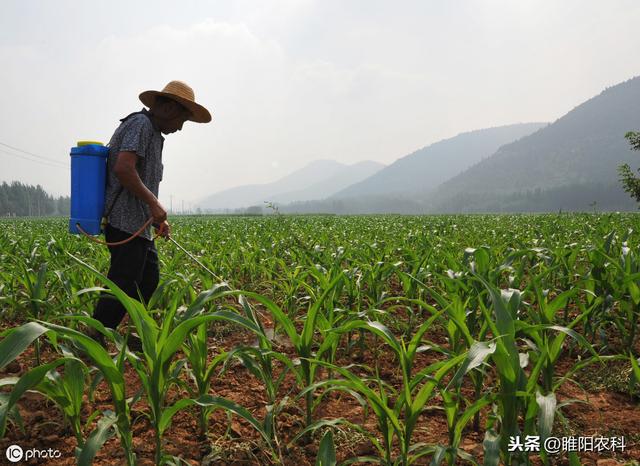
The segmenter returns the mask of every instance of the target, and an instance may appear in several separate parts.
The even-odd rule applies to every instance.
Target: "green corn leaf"
[[[220,397],[214,397],[206,396],[196,401],[200,405],[205,405],[209,404],[218,406],[239,416],[249,422],[258,432],[262,434],[265,440],[269,445],[271,442],[270,438],[265,434],[261,423],[256,419],[253,416],[247,409],[230,400]]]
[[[455,425],[453,442],[451,446],[454,448],[458,448],[462,438],[462,432],[468,423],[474,416],[475,414],[488,405],[492,403],[494,397],[490,394],[485,394],[484,396],[477,400],[462,413]]]
[[[217,297],[221,295],[224,290],[228,290],[229,288],[227,284],[221,283],[223,284],[216,284],[211,288],[205,291],[201,292],[193,302],[189,306],[182,317],[182,320],[187,320],[191,318],[197,314],[202,311],[206,303]]]
[[[462,362],[467,356],[466,352],[461,355],[454,357],[447,361],[442,362],[434,376],[423,385],[415,396],[410,404],[409,415],[406,416],[406,428],[407,432],[412,432],[421,413],[426,404],[432,396],[435,388],[440,382],[454,367]]]
[[[80,452],[79,453],[77,461],[78,466],[89,466],[92,464],[96,454],[107,440],[114,435],[115,431],[113,427],[116,423],[117,419],[113,412],[106,411],[103,416],[98,422],[96,428],[92,431]]]
[[[557,402],[555,394],[553,392],[543,396],[540,392],[536,392],[536,401],[539,407],[538,416],[538,431],[542,442],[551,435],[555,416]]]
[[[640,303],[640,289],[636,283],[632,281],[631,280],[628,284],[628,288],[629,292],[634,304],[637,305]]]
[[[213,321],[224,321],[237,324],[255,333],[260,333],[260,329],[253,323],[236,312],[221,310],[209,314],[199,315],[181,323],[173,329],[166,339],[161,349],[161,353],[159,359],[162,363],[169,360],[173,355],[183,344],[188,334],[195,328],[202,324]]]
[[[366,381],[355,375],[346,369],[332,364],[321,361],[313,361],[316,363],[337,372],[346,379],[331,379],[323,381],[306,388],[299,396],[301,396],[306,392],[321,386],[329,386],[333,389],[360,393],[367,401],[379,420],[384,420],[384,422],[390,424],[392,428],[398,432],[402,432],[403,430],[398,417],[393,410],[389,408],[382,396],[369,387]]]
[[[92,360],[95,365],[102,373],[110,388],[118,417],[120,427],[125,428],[123,423],[127,423],[128,409],[125,394],[125,381],[122,373],[113,361],[105,349],[98,343],[86,335],[73,329],[50,323],[44,322],[39,322],[48,329],[56,332],[59,336],[69,339],[84,348],[85,352]]]
[[[30,370],[19,378],[14,387],[6,404],[0,405],[0,439],[4,436],[7,418],[7,414],[19,400],[25,392],[34,388],[41,383],[44,378],[49,371],[73,359],[74,358],[60,358],[50,363],[38,366]]]
[[[333,439],[333,435],[331,430],[327,430],[322,439],[320,443],[318,453],[315,464],[317,466],[336,466],[336,453]]]
[[[498,466],[500,462],[500,450],[501,438],[494,429],[488,429],[485,433],[483,444],[484,454],[484,459],[483,466]]]
[[[573,297],[578,293],[579,289],[575,288],[570,290],[562,292],[557,296],[549,303],[544,306],[545,317],[547,321],[546,323],[550,323],[555,320],[555,316],[558,311],[566,306],[569,299]]]
[[[194,399],[184,398],[179,400],[171,406],[166,407],[163,411],[159,422],[157,426],[160,432],[164,432],[170,425],[173,417],[176,413],[185,408],[193,405],[197,403]]]
[[[5,415],[7,419],[7,422],[10,420],[18,427],[23,434],[25,433],[24,422],[21,416],[17,405],[14,405],[12,409],[8,410]],[[0,410],[2,410],[2,407],[8,403],[11,394],[5,393],[0,393]],[[18,378],[10,378],[15,380],[13,383],[17,382]]]
[[[497,343],[475,342],[470,348],[464,361],[447,386],[447,389],[452,386],[458,386],[464,375],[484,362],[487,357],[495,352]]]
[[[156,322],[146,311],[143,304],[137,300],[130,297],[115,284],[104,275],[78,258],[69,253],[66,254],[73,260],[89,271],[107,285],[109,289],[125,308],[139,335],[142,341],[144,352],[147,357],[154,358],[156,353],[156,343],[159,331]]]
[[[570,466],[582,466],[583,463],[581,461],[577,453],[573,451],[572,451],[568,453],[569,465]]]
[[[244,291],[231,291],[223,293],[223,295],[237,295],[241,294],[248,298],[254,299],[266,307],[267,309],[272,315],[275,321],[282,327],[292,343],[295,347],[299,347],[301,338],[298,334],[294,323],[279,306],[269,299],[257,293]]]
[[[194,404],[200,406],[218,408],[223,409],[237,415],[250,423],[269,445],[271,445],[271,439],[267,434],[262,424],[245,408],[230,400],[220,397],[215,397],[208,394],[197,399],[182,399],[177,402],[163,411],[158,427],[163,432],[168,428],[174,415],[179,411]]]
[[[64,376],[64,384],[69,397],[74,400],[74,404],[79,405],[82,403],[85,385],[85,378],[87,369],[84,363],[77,359],[71,359],[65,363]]]
[[[30,344],[44,333],[48,331],[48,329],[36,322],[30,322],[11,330],[0,343],[0,370],[4,369],[5,366],[11,362],[27,348]]]
[[[443,446],[437,445],[430,463],[428,464],[431,466],[439,466],[445,459],[447,450]]]
[[[301,339],[299,346],[305,348],[305,353],[308,353],[307,349],[312,344],[313,334],[315,330],[315,325],[316,317],[328,295],[329,295],[344,278],[343,273],[334,278],[324,290],[320,298],[315,301],[308,313],[303,328],[302,334],[300,335]],[[310,354],[301,354],[304,356],[310,356]]]
[[[635,356],[631,354],[629,357],[631,363],[632,369],[632,373],[630,379],[630,391],[633,391],[636,385],[640,383],[640,360],[635,358]]]

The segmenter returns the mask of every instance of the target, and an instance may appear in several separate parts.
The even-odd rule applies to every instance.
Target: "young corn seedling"
[[[75,330],[58,325],[44,322],[30,322],[21,326],[4,332],[5,337],[0,343],[0,369],[13,360],[38,338],[48,331],[53,339],[61,338],[68,339],[83,348],[88,356],[102,373],[110,388],[116,412],[113,422],[117,427],[121,443],[125,453],[125,459],[128,466],[136,466],[136,459],[133,450],[129,406],[125,396],[125,386],[122,371],[123,354],[121,352],[117,366],[101,345],[85,335]],[[67,356],[32,369],[15,382],[14,388],[7,403],[0,408],[0,437],[4,436],[7,414],[11,408],[27,390],[34,389],[40,391],[62,407],[78,440],[79,458],[86,458],[78,464],[90,464],[91,459],[102,443],[106,432],[104,422],[90,437],[90,442],[85,440],[82,434],[83,430],[80,421],[80,413],[84,383],[85,365],[74,357]],[[65,376],[49,374],[61,365],[65,365]],[[104,333],[109,334],[98,321],[91,322]],[[89,321],[94,319],[77,317]],[[87,424],[92,420],[91,416]]]
[[[482,376],[484,371],[478,371],[478,369],[490,355],[494,353],[496,346],[496,342],[473,342],[468,351],[468,356],[447,386],[439,390],[443,400],[444,411],[446,415],[449,434],[448,445],[439,445],[434,456],[434,460],[437,464],[436,458],[440,458],[452,466],[458,458],[474,463],[474,458],[460,447],[463,430],[472,419],[475,423],[481,410],[491,404],[494,400],[494,393],[488,392],[481,396],[476,389],[473,399],[467,399],[462,393],[462,379],[465,374],[478,372]]]
[[[487,323],[482,318],[482,314],[473,308],[477,306],[478,298],[473,296],[473,287],[465,282],[466,276],[460,275],[457,279],[442,274],[441,278],[445,281],[449,290],[446,298],[413,276],[408,276],[412,281],[421,285],[444,311],[446,316],[444,328],[447,334],[450,347],[447,352],[453,356],[469,350],[479,342],[485,341],[487,332],[489,328]],[[484,381],[484,373],[478,368],[468,373],[474,388],[474,398],[468,405],[480,400]],[[488,266],[488,254],[484,249],[472,250],[478,258],[479,269],[487,271]],[[473,427],[476,432],[480,432],[480,413],[476,410],[473,420]],[[435,309],[422,301],[416,300],[422,309]],[[464,254],[470,254],[469,249]],[[450,423],[450,429],[454,425]]]
[[[559,407],[556,402],[555,392],[567,378],[581,368],[596,361],[602,361],[600,357],[583,337],[570,328],[549,324],[531,324],[517,318],[522,301],[522,294],[517,290],[499,291],[481,278],[476,276],[484,285],[490,295],[494,318],[490,314],[486,307],[481,305],[484,314],[492,333],[499,336],[496,340],[496,350],[491,356],[500,380],[498,401],[501,426],[500,435],[500,448],[503,461],[507,464],[529,464],[529,459],[524,453],[510,452],[508,448],[509,439],[520,435],[519,417],[524,419],[524,435],[533,435],[537,432],[543,441],[551,433],[554,419]],[[558,359],[566,336],[570,336],[591,353],[594,357],[576,364],[558,381],[553,380],[554,366]],[[520,335],[528,337],[535,342],[532,353],[533,367],[528,375],[522,369],[528,365],[528,355],[519,353],[516,340]],[[566,294],[557,296],[551,303],[542,302],[539,318],[551,320],[556,311],[572,294]],[[549,460],[543,450],[540,454],[546,464]],[[542,376],[543,386],[538,385],[538,380]],[[581,320],[580,316],[573,322],[574,326]]]
[[[209,394],[213,375],[220,364],[226,358],[226,354],[222,353],[216,356],[210,362],[208,354],[209,350],[207,342],[207,324],[202,324],[195,329],[197,330],[188,336],[183,349],[188,366],[187,369],[195,385],[195,391],[187,386],[187,389],[193,398],[199,398]],[[199,410],[198,423],[201,437],[207,436],[208,428],[208,419],[212,408],[203,406]]]
[[[344,278],[342,274],[334,278],[324,289],[321,296],[311,304],[299,334],[294,321],[276,304],[268,298],[253,292],[233,291],[225,293],[235,295],[241,294],[247,298],[253,299],[262,304],[271,314],[275,322],[279,324],[291,342],[299,359],[299,364],[292,367],[297,379],[303,383],[303,388],[311,386],[315,380],[316,371],[318,366],[314,361],[324,356],[334,345],[335,337],[328,337],[328,333],[331,329],[318,329],[317,325],[323,304],[328,297]],[[309,426],[312,422],[313,412],[314,407],[312,390],[306,390],[305,395],[305,404],[306,410],[305,425]],[[324,339],[318,343],[314,341],[314,335],[317,329]],[[315,351],[315,345],[319,345]],[[260,333],[259,329],[256,333]]]
[[[228,355],[237,359],[259,380],[264,384],[267,399],[266,414],[263,425],[265,432],[271,439],[277,450],[281,462],[283,457],[282,444],[278,432],[278,426],[277,422],[278,416],[289,400],[288,394],[278,401],[278,393],[288,371],[293,373],[299,386],[306,387],[303,372],[298,369],[300,365],[291,360],[286,354],[278,352],[273,346],[272,340],[264,333],[258,335],[257,346],[247,347],[243,346],[234,348]],[[240,294],[239,299],[246,316],[261,328],[263,328],[254,310],[244,296]],[[331,340],[339,341],[333,334],[328,336],[323,346],[330,349],[320,351],[321,354],[331,353]],[[280,363],[281,367],[277,376],[275,363]],[[314,408],[321,400],[317,400],[313,404]],[[299,434],[296,439],[302,436]]]
[[[29,265],[33,263],[36,262],[37,248],[33,249],[28,266],[24,261],[18,259],[21,271],[17,276],[19,281],[23,287],[24,300],[28,306],[31,318],[36,319],[44,318],[47,308],[47,299],[50,290],[47,286],[47,270],[48,266],[46,262],[42,263],[37,267],[37,271]],[[40,355],[41,351],[40,341],[38,338],[35,342],[35,366],[40,365],[41,359]]]
[[[335,332],[344,333],[356,328],[362,328],[378,336],[395,354],[398,360],[402,376],[402,384],[398,392],[377,376],[370,380],[365,379],[346,368],[339,367],[325,362],[319,363],[334,370],[344,378],[324,380],[305,390],[307,391],[321,387],[333,390],[342,390],[358,395],[359,402],[367,404],[377,417],[378,428],[382,435],[382,443],[372,438],[373,443],[380,453],[380,457],[361,457],[353,460],[374,462],[389,465],[408,465],[429,454],[440,456],[442,448],[436,445],[413,444],[412,440],[419,418],[423,413],[427,404],[435,395],[444,382],[444,378],[469,357],[466,352],[443,361],[434,362],[413,374],[415,355],[422,350],[422,338],[444,311],[439,311],[422,324],[408,343],[397,340],[390,330],[379,322],[365,321],[350,322]],[[394,457],[394,439],[397,439],[399,454]],[[461,430],[465,422],[460,421],[459,425]],[[460,377],[467,371],[462,370]],[[468,368],[474,367],[467,363]]]
[[[177,384],[178,376],[182,367],[182,362],[175,359],[176,352],[181,349],[191,331],[199,326],[216,320],[238,324],[256,333],[260,331],[253,323],[232,311],[220,311],[209,313],[203,313],[203,307],[209,301],[221,295],[227,285],[221,285],[200,294],[183,314],[177,315],[177,302],[166,310],[159,325],[151,316],[142,303],[129,297],[113,282],[89,266],[78,259],[73,258],[79,263],[92,272],[100,279],[106,283],[110,290],[125,308],[142,342],[142,353],[140,357],[127,351],[127,358],[136,371],[141,381],[150,408],[149,419],[155,431],[155,461],[158,466],[165,460],[162,445],[163,434],[170,425],[173,417],[179,410],[194,404],[220,406],[219,400],[211,398],[195,400],[181,400],[168,407],[166,400],[168,392],[172,385]]]
[[[433,291],[434,297],[440,306],[445,309],[447,318],[445,327],[450,345],[449,350],[453,356],[465,350],[469,351],[477,345],[486,340],[486,335],[489,328],[486,322],[477,319],[476,312],[467,310],[470,299],[464,301],[457,295],[453,295],[450,303],[443,297]],[[474,390],[474,397],[466,403],[471,405],[481,399],[485,375],[484,365],[474,364],[469,374]],[[476,411],[473,418],[473,428],[476,432],[480,432],[480,413]],[[450,435],[453,424],[449,421]],[[462,397],[458,396],[455,401],[460,401]],[[449,442],[453,442],[451,435]]]
[[[637,330],[640,320],[640,262],[633,248],[628,245],[627,234],[622,238],[618,259],[614,258],[613,244],[609,244],[609,249],[599,248],[592,252],[595,256],[600,256],[599,260],[604,262],[604,270],[607,272],[600,275],[601,287],[606,290],[613,300],[619,304],[619,310],[610,309],[608,318],[616,327],[623,340],[624,347],[633,349],[636,340]]]
[[[488,290],[493,305],[494,317],[491,316],[485,307],[481,306],[486,320],[490,327],[491,331],[496,338],[496,347],[491,357],[500,381],[498,399],[500,423],[500,450],[506,465],[518,464],[522,461],[527,461],[523,454],[513,454],[508,451],[509,439],[520,435],[520,430],[518,424],[518,418],[521,413],[526,413],[525,402],[518,397],[518,392],[526,392],[526,377],[521,365],[521,360],[516,343],[516,333],[514,320],[520,304],[520,292],[513,292],[509,295],[502,294],[482,278],[478,277]],[[533,374],[531,380],[537,379],[537,375]]]

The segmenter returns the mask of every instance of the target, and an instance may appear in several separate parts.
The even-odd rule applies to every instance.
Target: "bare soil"
[[[624,452],[579,453],[584,465],[606,465],[625,464],[640,459],[640,400],[621,384],[614,383],[619,374],[624,381],[625,365],[617,362],[591,366],[574,376],[572,381],[565,383],[557,394],[559,403],[572,401],[561,410],[568,421],[567,425],[556,422],[556,435],[624,437],[627,445]],[[200,437],[195,408],[177,413],[163,441],[166,453],[178,456],[193,465],[243,465],[276,464],[275,460],[265,448],[257,432],[247,423],[218,410],[210,416],[208,436]],[[61,452],[63,458],[47,463],[42,459],[39,464],[74,465],[76,440],[71,431],[64,426],[62,414],[53,402],[36,393],[27,393],[18,404],[24,421],[25,433],[10,425],[6,437],[0,440],[0,451],[4,451],[9,445],[18,444],[24,449],[55,449]],[[291,374],[287,374],[279,395],[289,397],[289,401],[278,418],[278,427],[282,440],[281,450],[285,465],[315,465],[320,435],[290,443],[304,425],[304,400],[295,398],[299,391]],[[236,364],[213,381],[211,394],[228,398],[247,408],[256,418],[261,419],[265,416],[266,397],[262,383],[254,378],[243,366]],[[393,353],[372,336],[367,336],[362,353],[357,343],[349,356],[343,348],[338,355],[338,365],[361,364],[379,369],[380,377],[397,388],[401,380],[398,363]],[[314,415],[315,419],[332,419],[343,418],[373,433],[378,433],[374,414],[366,412],[353,396],[333,390],[326,395]],[[132,408],[134,445],[139,465],[152,465],[154,460],[154,433],[145,414],[148,408],[143,399]],[[442,400],[436,397],[420,419],[413,441],[447,444],[448,434],[445,414],[440,408]],[[368,438],[352,428],[341,427],[333,432],[339,461],[355,456],[375,455],[375,449]],[[239,344],[251,344],[255,338],[247,333],[236,331],[209,335],[209,344],[213,352],[230,349]],[[98,453],[94,465],[124,465],[124,454],[116,437],[109,439]],[[94,411],[112,409],[110,391],[103,381],[97,388],[92,403],[85,395],[84,419]],[[466,428],[462,448],[481,460],[483,439],[487,412],[482,412],[480,433]],[[22,374],[34,365],[34,348],[30,348],[0,374],[0,378]],[[133,367],[126,367],[128,396],[140,389],[139,379]],[[443,356],[431,352],[418,354],[416,371]],[[59,357],[49,345],[43,345],[42,357],[45,362]],[[168,395],[170,403],[189,395],[175,386]],[[562,374],[574,363],[568,356],[558,364],[558,373]],[[444,335],[436,333],[426,335],[427,340],[444,343]],[[293,356],[293,349],[283,340],[279,350]],[[553,458],[554,464],[568,464],[566,458],[560,455]],[[428,464],[431,459],[427,457],[417,464]],[[5,323],[2,328],[11,327],[17,323]],[[87,436],[95,424],[95,420],[86,431]],[[319,378],[327,377],[326,372],[320,371]],[[3,454],[0,461],[6,461]]]

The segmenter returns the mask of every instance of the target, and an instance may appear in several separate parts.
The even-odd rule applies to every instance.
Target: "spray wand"
[[[160,227],[158,224],[152,223],[152,218],[151,217],[139,230],[123,241],[115,242],[108,242],[97,239],[83,229],[77,221],[76,227],[80,233],[90,240],[96,243],[109,246],[118,246],[127,243],[140,235],[150,224],[159,231]],[[227,281],[213,272],[192,254],[188,251],[174,239],[170,236],[165,237],[176,246],[203,269],[216,279],[227,284]],[[161,235],[158,234],[154,237],[156,238]]]
[[[207,267],[193,255],[189,252],[181,245],[174,239],[170,236],[166,238],[175,245],[190,258],[202,268],[218,280],[225,283],[227,281],[217,275]]]

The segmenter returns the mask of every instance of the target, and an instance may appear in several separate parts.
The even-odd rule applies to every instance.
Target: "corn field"
[[[324,216],[184,217],[172,219],[173,237],[216,274],[211,275],[168,241],[156,240],[161,262],[161,284],[147,303],[130,298],[107,279],[108,249],[66,232],[66,219],[0,220],[0,449],[13,444],[38,448],[57,448],[63,455],[55,464],[105,465],[278,464],[488,465],[589,464],[608,458],[615,464],[636,464],[640,457],[640,248],[640,217],[633,214],[602,214],[398,216]],[[595,451],[530,451],[513,447],[515,438],[569,438],[585,436],[624,439],[624,447]],[[115,332],[90,317],[101,293],[110,294],[127,308],[128,320]],[[134,352],[127,345],[132,333],[141,337],[143,352]],[[105,347],[86,335],[91,328],[104,335]]]

